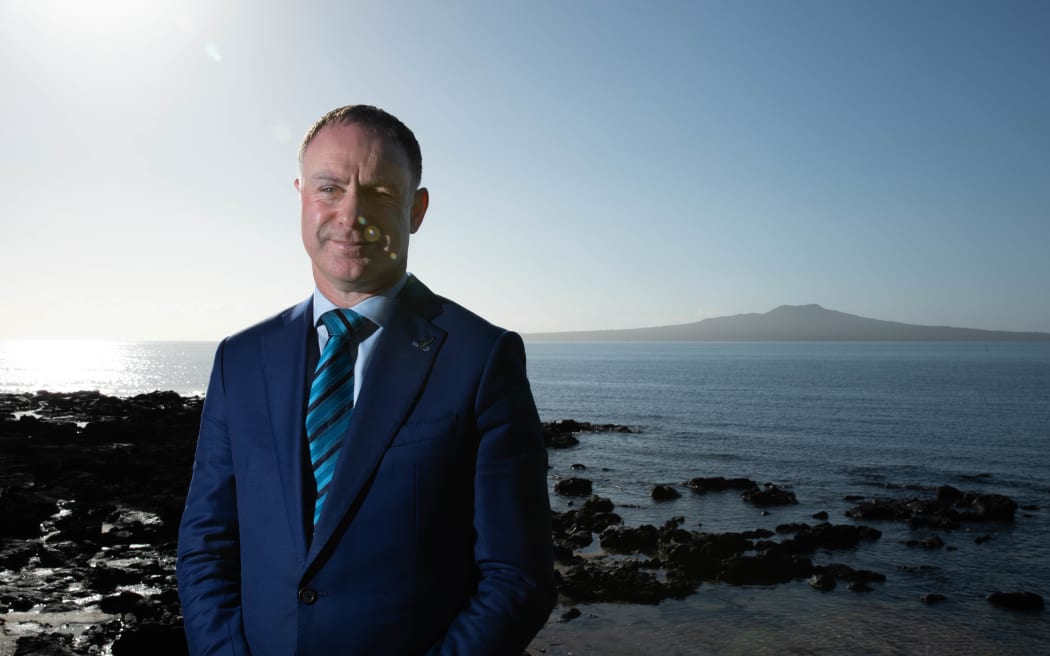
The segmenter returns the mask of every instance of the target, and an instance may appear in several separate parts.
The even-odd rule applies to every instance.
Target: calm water
[[[824,509],[834,522],[847,522],[845,494],[911,497],[923,493],[901,487],[951,484],[965,490],[1001,492],[1032,509],[1014,523],[942,535],[953,551],[928,552],[904,546],[903,540],[927,535],[893,523],[870,523],[885,532],[881,539],[848,552],[816,555],[815,562],[840,562],[885,573],[889,580],[867,595],[841,589],[820,594],[801,582],[767,588],[741,588],[704,584],[693,597],[652,607],[581,606],[585,616],[568,624],[550,624],[539,637],[548,654],[1050,654],[1050,621],[1046,614],[1018,614],[991,607],[983,597],[993,590],[1027,590],[1050,595],[1050,344],[948,343],[534,343],[528,345],[530,373],[541,416],[629,424],[640,433],[582,436],[580,447],[551,453],[552,477],[573,475],[571,463],[584,463],[598,493],[612,498],[629,524],[658,523],[682,514],[691,529],[700,521],[706,531],[745,530],[810,519],[810,514]],[[693,495],[683,488],[681,500],[657,505],[647,497],[651,485],[713,475],[744,476],[792,487],[801,504],[764,515],[732,494]],[[917,599],[928,591],[948,595],[949,602],[928,608]],[[974,535],[995,533],[993,541],[976,546]],[[552,496],[555,509],[565,509],[565,501]]]
[[[1050,653],[1050,612],[1026,614],[992,608],[983,597],[992,590],[1027,590],[1050,596],[1050,344],[968,343],[533,343],[527,344],[530,376],[541,416],[631,425],[638,433],[582,435],[580,447],[551,453],[551,479],[572,475],[569,465],[582,462],[598,493],[612,498],[628,524],[661,523],[673,515],[684,515],[687,527],[718,531],[770,528],[826,510],[835,522],[847,522],[845,495],[915,496],[903,486],[952,484],[964,490],[1003,492],[1025,507],[1015,523],[941,535],[952,550],[929,552],[906,547],[903,540],[926,535],[897,524],[872,522],[885,535],[850,552],[816,555],[817,562],[840,562],[881,572],[889,578],[872,593],[816,592],[801,582],[766,588],[743,588],[706,584],[692,598],[646,607],[605,604],[581,605],[585,616],[566,624],[551,622],[534,643],[548,654],[1014,654]],[[214,343],[0,343],[0,391],[97,389],[122,396],[164,388],[195,395],[205,390]],[[732,494],[693,495],[683,488],[683,498],[658,506],[647,497],[651,485],[713,475],[744,476],[792,487],[801,505],[763,515]],[[927,608],[917,598],[926,591],[946,594],[950,601]],[[994,533],[992,541],[976,546],[974,535]],[[556,510],[565,509],[565,500],[551,497]]]

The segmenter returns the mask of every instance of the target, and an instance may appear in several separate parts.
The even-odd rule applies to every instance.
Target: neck
[[[400,273],[394,280],[371,287],[364,286],[347,288],[341,288],[334,285],[324,278],[315,273],[314,278],[317,288],[327,299],[340,308],[350,308],[371,297],[378,295],[395,286],[404,275],[404,271]]]

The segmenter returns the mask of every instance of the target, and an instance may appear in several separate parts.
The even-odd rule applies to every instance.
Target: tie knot
[[[330,337],[360,335],[368,320],[362,316],[350,309],[336,309],[324,313],[320,318],[320,322],[324,324]]]

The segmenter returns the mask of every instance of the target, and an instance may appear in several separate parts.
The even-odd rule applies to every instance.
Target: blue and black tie
[[[327,329],[329,338],[320,357],[311,386],[306,419],[306,429],[310,455],[317,491],[312,523],[317,524],[337,462],[343,439],[349,427],[354,401],[354,367],[358,344],[369,321],[348,308],[325,312],[320,319]]]

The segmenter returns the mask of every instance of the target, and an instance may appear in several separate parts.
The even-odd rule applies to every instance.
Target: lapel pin
[[[429,337],[424,340],[420,341],[413,341],[412,346],[424,352],[428,352],[430,349],[430,344],[434,341],[434,337]]]

